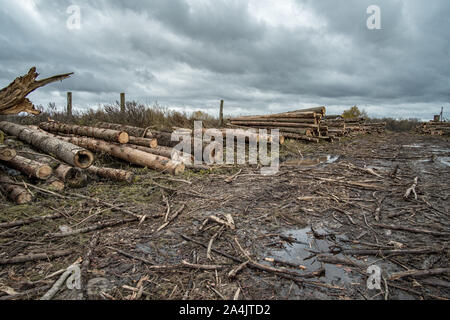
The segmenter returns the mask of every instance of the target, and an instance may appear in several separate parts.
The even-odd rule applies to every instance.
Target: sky
[[[444,107],[444,116],[450,118],[450,2],[446,0],[148,0],[121,1],[115,0],[0,0],[0,88],[6,86],[17,76],[25,74],[31,66],[36,66],[41,78],[61,73],[74,72],[72,78],[38,89],[29,96],[36,106],[55,102],[60,111],[65,108],[67,91],[73,91],[74,109],[96,108],[118,101],[120,92],[125,92],[128,99],[151,105],[155,103],[171,109],[189,112],[198,110],[217,115],[221,98],[225,101],[224,111],[226,115],[264,114],[325,105],[329,114],[336,114],[355,105],[365,110],[372,117],[417,118],[428,121]],[[379,11],[367,10],[376,5]]]

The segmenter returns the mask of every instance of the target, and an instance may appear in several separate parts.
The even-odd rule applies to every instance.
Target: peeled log
[[[266,122],[279,122],[298,123],[302,123],[317,124],[317,119],[315,118],[293,118],[295,117],[287,118],[268,117],[266,118],[251,117],[243,119],[241,118],[235,119],[231,119],[230,121],[234,124],[244,123],[249,121]]]
[[[58,133],[73,134],[101,139],[106,141],[115,142],[123,144],[129,142],[129,135],[124,131],[115,130],[107,129],[103,129],[92,127],[75,125],[56,122],[43,122],[39,124],[40,128],[46,131]]]
[[[94,166],[90,166],[87,170],[87,171],[100,177],[105,178],[116,181],[122,181],[131,182],[134,176],[132,172],[130,171],[103,167],[103,168],[98,167]]]
[[[32,114],[39,114],[41,111],[36,110],[30,100],[26,98],[27,95],[38,88],[53,82],[64,80],[74,73],[70,73],[58,75],[48,78],[36,81],[38,74],[35,67],[32,67],[29,71],[27,75],[17,78],[5,88],[0,90],[0,114],[4,115],[13,114],[17,114],[21,112],[26,112]]]
[[[32,197],[28,191],[24,188],[18,185],[7,175],[0,170],[0,190],[7,195],[8,198],[18,204],[23,204],[28,203],[32,201]]]
[[[6,165],[23,173],[30,177],[34,177],[39,179],[44,180],[48,179],[52,174],[52,169],[49,165],[45,164],[29,159],[17,155],[13,159],[9,161],[5,161]]]
[[[9,161],[13,159],[16,155],[16,151],[3,145],[0,145],[0,160],[7,161]]]
[[[187,160],[194,161],[194,159],[192,155],[191,154],[183,153],[173,148],[167,147],[163,147],[159,146],[155,148],[151,148],[140,146],[134,145],[130,145],[128,146],[134,149],[139,150],[156,155],[168,158],[176,161],[180,161]]]
[[[316,112],[307,111],[305,112],[297,112],[289,113],[291,112],[286,113],[272,114],[265,115],[249,116],[244,116],[230,119],[230,121],[239,120],[247,120],[255,118],[259,119],[278,118],[285,118],[310,119],[316,118],[317,115]]]
[[[105,141],[90,138],[76,137],[61,137],[61,139],[96,152],[104,152],[120,159],[139,165],[160,171],[168,172],[175,175],[184,172],[184,164],[173,161],[165,157],[158,156],[134,149],[125,145],[103,142]]]
[[[16,136],[20,139],[38,148],[46,153],[51,154],[67,163],[84,169],[89,167],[93,163],[94,159],[92,152],[80,147],[57,138],[52,137],[45,133],[16,124],[4,121],[0,122],[0,129],[11,135]]]

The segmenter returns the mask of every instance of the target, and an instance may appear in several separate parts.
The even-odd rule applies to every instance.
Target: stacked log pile
[[[417,132],[421,134],[431,135],[450,136],[450,122],[430,121],[431,122],[426,122],[419,125],[416,129]]]
[[[266,129],[270,130],[274,129],[278,129],[281,135],[287,138],[309,141],[314,142],[319,142],[319,137],[327,137],[328,129],[326,125],[321,124],[321,119],[325,116],[326,110],[325,106],[316,108],[305,109],[282,113],[266,115],[252,116],[247,116],[230,119],[228,126],[236,128],[247,128]]]
[[[332,142],[338,140],[343,136],[363,133],[380,133],[384,131],[386,123],[367,123],[365,118],[344,119],[341,115],[330,115],[326,116],[326,107],[319,107],[317,108],[303,109],[284,113],[255,116],[248,116],[230,119],[228,126],[238,128],[274,129],[278,129],[283,136],[288,138],[313,142],[318,142],[323,140]]]

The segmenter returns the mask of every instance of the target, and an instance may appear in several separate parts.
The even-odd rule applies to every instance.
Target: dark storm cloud
[[[450,5],[447,1],[389,0],[287,0],[283,1],[253,0],[182,0],[112,1],[0,0],[0,86],[6,85],[17,75],[25,73],[31,65],[37,65],[42,77],[61,72],[74,71],[72,79],[37,90],[32,97],[35,102],[45,104],[53,100],[63,106],[65,91],[73,90],[79,109],[115,101],[119,92],[126,91],[129,98],[151,103],[156,100],[161,104],[182,110],[202,109],[209,112],[216,112],[218,100],[225,99],[228,113],[257,113],[281,111],[303,106],[328,105],[331,112],[339,112],[355,103],[364,107],[370,115],[429,118],[442,105],[448,106],[450,99],[450,64],[449,53]],[[81,7],[81,30],[66,29],[67,7],[73,4]],[[381,9],[382,30],[368,30],[366,8],[377,4]]]

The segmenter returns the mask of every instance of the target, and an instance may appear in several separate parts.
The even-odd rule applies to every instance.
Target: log
[[[158,146],[158,142],[156,138],[150,138],[152,139],[147,138],[143,138],[139,137],[129,136],[129,144],[132,144],[146,147],[155,148]]]
[[[131,182],[133,178],[134,174],[131,171],[118,169],[108,168],[105,167],[101,168],[93,165],[86,169],[86,170],[90,173],[94,174],[100,177],[108,179],[115,181],[122,181]]]
[[[98,128],[85,126],[81,126],[56,122],[43,122],[38,125],[42,129],[49,132],[69,134],[73,134],[101,139],[106,141],[115,142],[123,144],[129,142],[129,136],[127,132],[117,130],[105,129]]]
[[[63,181],[67,183],[69,187],[74,188],[81,188],[87,185],[87,177],[81,169],[66,165],[67,164],[60,164],[54,172],[56,177]],[[91,166],[87,168],[88,170]]]
[[[173,161],[165,157],[158,156],[135,149],[125,145],[110,143],[100,140],[90,138],[78,137],[61,137],[61,139],[96,152],[104,152],[120,159],[139,165],[160,171],[168,172],[175,175],[184,172],[184,164]]]
[[[0,189],[9,199],[13,201],[17,204],[24,204],[28,203],[32,201],[32,197],[28,191],[25,188],[18,185],[7,175],[0,170]]]
[[[319,143],[319,139],[304,135],[293,133],[286,132],[282,132],[283,136],[287,138],[301,140],[312,142]]]
[[[61,81],[71,76],[73,73],[62,74],[36,81],[38,74],[35,67],[33,67],[29,70],[28,74],[17,78],[6,87],[0,90],[0,114],[4,115],[15,114],[22,112],[26,112],[32,114],[38,114],[41,112],[36,109],[30,100],[26,98],[27,95],[38,88],[57,81]]]
[[[268,121],[269,122],[251,121],[245,121],[237,122],[231,121],[231,124],[236,124],[241,126],[258,127],[272,128],[283,127],[304,128],[318,128],[320,127],[316,124],[300,123],[278,122]]]
[[[164,157],[177,161],[183,161],[183,159],[190,161],[194,161],[193,155],[185,153],[182,153],[174,149],[175,148],[165,147],[159,146],[155,148],[150,148],[141,146],[133,145],[129,145],[131,148],[149,153],[160,156]]]
[[[252,118],[264,119],[267,118],[298,118],[296,119],[305,118],[307,119],[316,118],[317,114],[314,112],[310,112],[306,111],[307,112],[282,113],[276,114],[263,115],[251,116],[243,116],[236,118],[229,119],[230,121],[239,120],[243,120],[245,121]]]
[[[5,161],[11,161],[16,155],[16,151],[13,149],[3,145],[0,145],[0,160]]]
[[[50,136],[42,132],[35,130],[16,124],[4,121],[0,122],[0,129],[11,135],[16,136],[21,140],[26,142],[47,153],[53,155],[67,163],[84,169],[88,167],[93,163],[94,159],[92,152],[72,144]]]
[[[5,164],[9,167],[17,170],[23,173],[29,177],[34,177],[39,179],[44,180],[48,179],[52,174],[52,169],[49,165],[45,164],[17,155],[13,159],[9,161],[5,161]]]
[[[153,139],[157,139],[158,145],[172,147],[176,146],[179,143],[176,141],[171,141],[171,133],[151,130],[144,128],[137,127],[118,124],[109,123],[105,122],[99,122],[94,125],[99,128],[103,128],[115,130],[121,130],[127,132],[130,136],[146,138]]]
[[[317,124],[317,120],[315,117],[307,118],[282,118],[272,117],[262,118],[254,117],[251,117],[247,118],[243,118],[231,119],[230,121],[237,124],[240,123],[244,123],[249,121],[268,122],[281,122],[298,123],[302,123]]]
[[[52,186],[58,189],[64,188],[64,184],[63,181],[67,183],[69,187],[73,188],[77,188],[84,187],[87,183],[87,177],[81,169],[64,164],[55,159],[45,155],[28,152],[20,152],[20,154],[27,158],[35,160],[41,163],[45,163],[53,168],[53,174],[56,179],[50,182]]]

